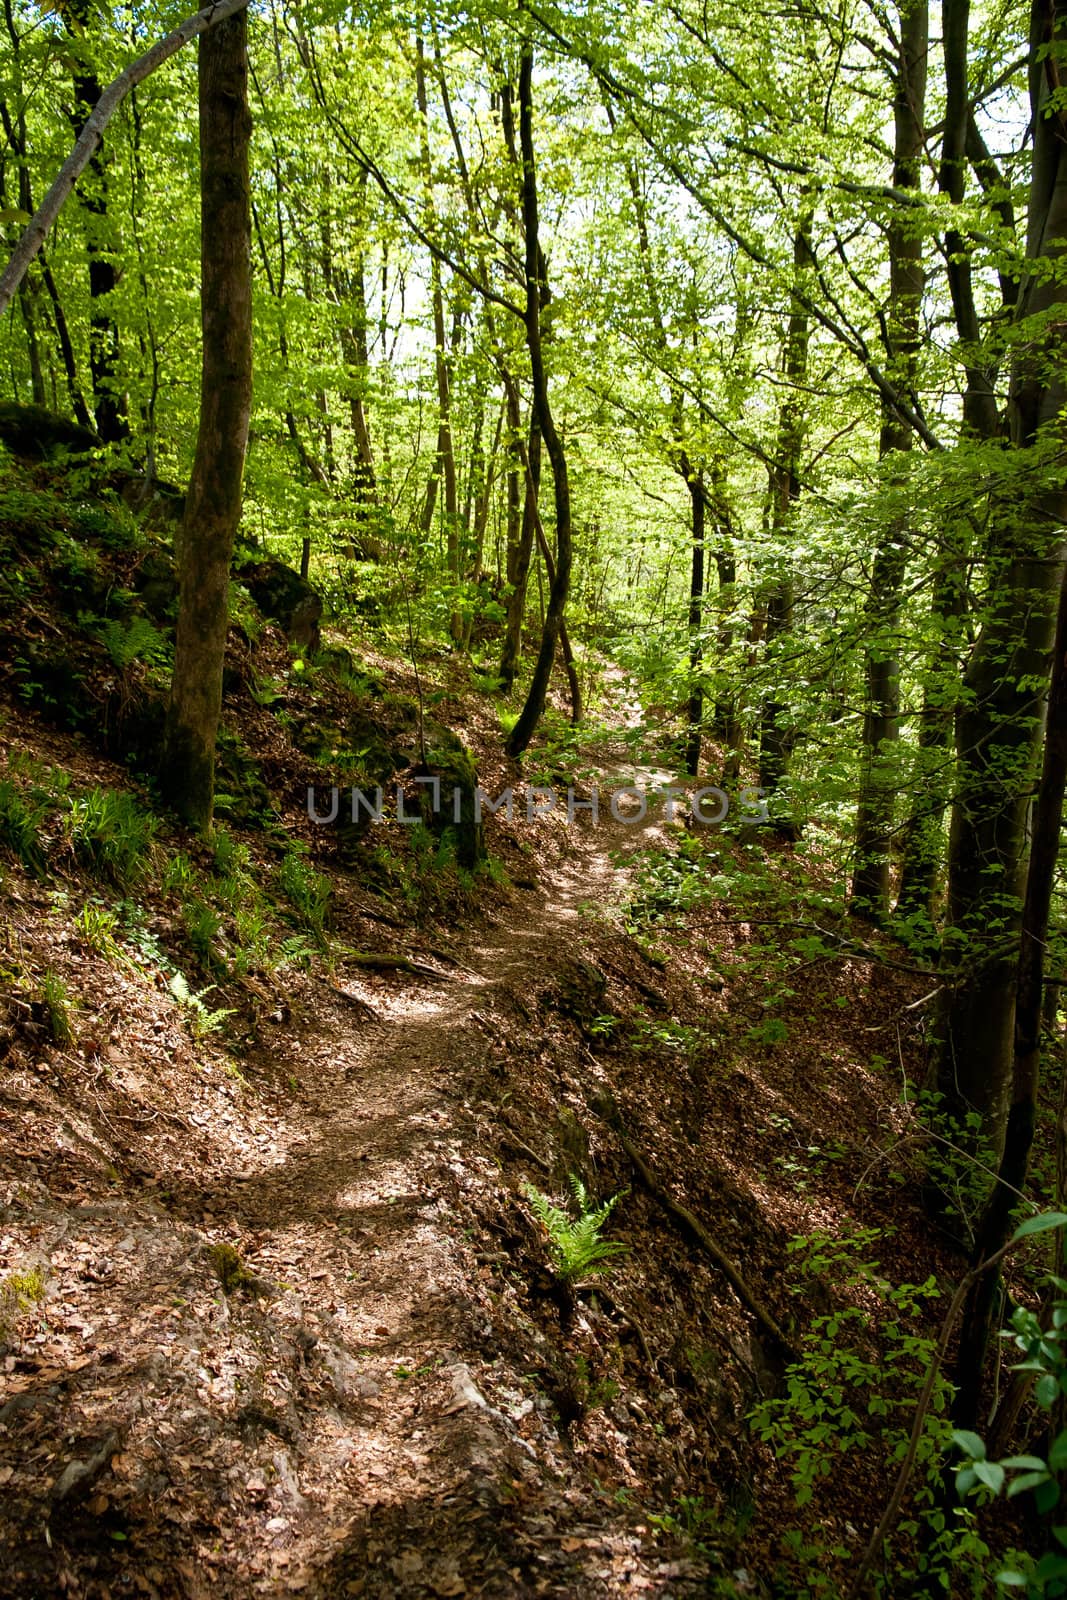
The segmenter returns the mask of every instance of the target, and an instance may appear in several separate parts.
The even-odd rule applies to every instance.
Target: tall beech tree
[[[865,610],[865,694],[861,782],[857,806],[855,860],[851,889],[852,908],[879,921],[884,919],[890,906],[890,859],[899,768],[896,748],[899,736],[899,613],[909,531],[901,514],[892,520],[873,563],[870,594]],[[923,240],[912,201],[919,191],[925,143],[925,109],[929,28],[927,0],[906,0],[900,8],[898,49],[893,78],[894,131],[893,186],[902,194],[886,228],[889,263],[889,292],[886,321],[887,372],[914,402],[920,346],[920,313],[924,285]],[[911,450],[914,431],[884,397],[878,453],[888,465]]]
[[[962,1122],[969,1111],[978,1111],[986,1138],[1001,1151],[1012,1080],[1016,987],[1030,841],[1029,816],[1041,755],[1054,625],[1067,547],[1067,503],[1058,430],[1067,392],[1058,355],[1067,287],[1058,268],[1067,240],[1067,138],[1056,74],[1067,57],[1067,15],[1054,0],[1034,0],[1031,13],[1029,77],[1034,141],[1024,272],[1013,317],[1014,356],[1008,412],[1010,454],[992,480],[989,523],[988,586],[982,630],[969,662],[956,721],[956,795],[953,803],[948,867],[947,990],[937,1083],[951,1112]],[[977,415],[988,414],[987,374],[972,357],[969,387]]]
[[[242,485],[252,399],[251,209],[249,179],[250,114],[248,100],[247,13],[242,10],[202,36],[199,48],[199,111],[201,179],[201,276],[202,373],[199,428],[179,547],[180,596],[173,679],[166,728],[163,773],[165,795],[178,812],[195,827],[209,828],[213,811],[216,738],[221,711],[223,667],[228,626],[228,595],[234,544],[242,507]]]

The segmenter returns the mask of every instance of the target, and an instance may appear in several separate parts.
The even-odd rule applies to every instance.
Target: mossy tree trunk
[[[181,536],[179,613],[174,670],[165,740],[163,775],[166,798],[187,821],[199,828],[209,828],[213,809],[216,740],[221,709],[230,570],[242,499],[242,483],[252,395],[249,148],[251,126],[247,90],[247,21],[243,10],[203,35],[199,49],[199,112],[201,148],[202,382],[198,437]]]

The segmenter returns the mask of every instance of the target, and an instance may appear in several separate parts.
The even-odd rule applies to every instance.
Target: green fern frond
[[[608,1260],[628,1250],[624,1242],[601,1239],[601,1231],[621,1196],[617,1194],[600,1206],[594,1206],[581,1179],[572,1173],[570,1180],[579,1214],[576,1220],[532,1184],[524,1183],[523,1191],[536,1217],[548,1235],[550,1260],[558,1276],[568,1281],[606,1271]]]

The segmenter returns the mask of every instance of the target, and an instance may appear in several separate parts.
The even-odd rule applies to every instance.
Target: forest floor
[[[613,822],[603,799],[600,818],[494,821],[489,844],[509,868],[466,899],[401,916],[368,898],[358,869],[332,864],[334,957],[218,993],[234,1016],[194,1030],[151,954],[175,927],[173,903],[142,894],[149,941],[93,951],[71,931],[70,913],[93,889],[68,862],[59,888],[10,866],[3,878],[10,1021],[0,1073],[0,1269],[9,1299],[0,1338],[0,1594],[11,1597],[404,1596],[790,1594],[790,1478],[749,1431],[745,1415],[780,1379],[784,1358],[708,1256],[639,1180],[619,1130],[740,1269],[752,1300],[789,1335],[837,1304],[833,1265],[806,1279],[790,1262],[795,1237],[859,1241],[876,1227],[880,1270],[893,1283],[949,1270],[906,1185],[913,1113],[901,1103],[901,1072],[917,1051],[920,980],[814,938],[794,895],[818,865],[743,829],[695,864],[682,824]],[[565,1285],[553,1271],[524,1184],[563,1202],[573,1174],[600,1200],[621,1196],[603,1232],[629,1247],[602,1277]],[[129,784],[85,739],[42,724],[11,703],[2,728],[8,760],[64,771],[78,784]],[[835,1561],[846,1572],[885,1485],[868,1450],[815,1506]],[[586,757],[585,788],[665,776],[633,765],[623,735],[636,713],[617,677],[614,709]],[[73,1037],[57,1044],[16,997],[26,972],[59,971],[77,1002]],[[452,705],[492,793],[497,733],[469,700]],[[348,958],[382,936],[420,970],[377,972]],[[711,905],[671,887],[718,870],[726,887]],[[845,1299],[877,1310],[876,1292],[851,1280]],[[248,832],[253,872],[273,870]],[[642,873],[651,859],[671,868],[650,882]]]

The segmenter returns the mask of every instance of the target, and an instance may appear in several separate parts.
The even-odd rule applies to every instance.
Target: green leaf
[[[986,1456],[986,1447],[982,1439],[975,1433],[965,1430],[952,1430],[952,1442],[965,1454],[973,1460],[978,1461],[984,1460]]]
[[[1013,1498],[1018,1494],[1033,1488],[1048,1481],[1049,1475],[1046,1469],[1025,1473],[1010,1483],[1007,1489],[1007,1498]]]
[[[1067,1214],[1058,1212],[1047,1212],[1024,1220],[1013,1233],[1011,1242],[1015,1242],[1025,1237],[1052,1230],[1067,1224]]]
[[[1052,1445],[1049,1454],[1049,1465],[1052,1471],[1059,1472],[1067,1469],[1067,1430],[1063,1430],[1058,1436]]]
[[[1039,1513],[1044,1514],[1052,1509],[1059,1499],[1060,1495],[1060,1486],[1054,1479],[1049,1479],[1035,1488],[1035,1504]]]
[[[1008,1568],[997,1573],[995,1581],[999,1584],[1007,1587],[1026,1588],[1027,1578],[1020,1572]]]
[[[1039,1379],[1035,1387],[1035,1397],[1039,1405],[1044,1409],[1049,1410],[1056,1403],[1060,1390],[1060,1385],[1056,1377],[1047,1374]]]
[[[1005,1477],[1004,1469],[999,1463],[982,1460],[974,1463],[973,1469],[978,1480],[989,1487],[995,1494],[999,1494],[1004,1485]]]

